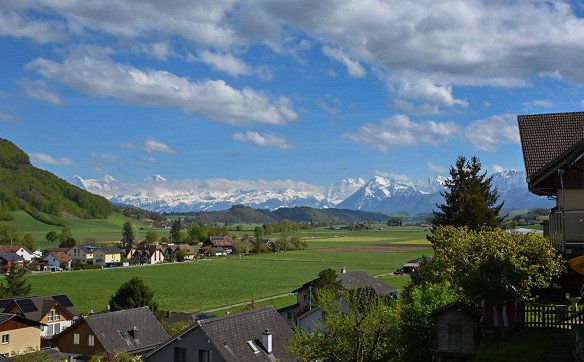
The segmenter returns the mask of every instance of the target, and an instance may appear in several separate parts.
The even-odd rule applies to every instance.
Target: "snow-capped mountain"
[[[199,180],[195,179],[179,180],[168,180],[160,175],[154,175],[138,182],[122,182],[109,175],[101,179],[86,179],[76,176],[71,179],[72,183],[90,192],[104,196],[114,203],[131,205],[160,212],[214,211],[229,209],[232,205],[241,204],[252,207],[272,210],[283,207],[306,206],[317,208],[335,207],[348,209],[389,213],[419,213],[432,211],[437,203],[444,202],[440,193],[444,191],[445,177],[437,175],[423,180],[413,181],[396,180],[388,177],[376,176],[368,180],[361,178],[347,178],[327,187],[290,180],[233,180],[221,179]],[[507,170],[493,175],[493,186],[500,191],[500,200],[505,202],[505,208],[522,208],[551,207],[552,202],[544,198],[536,196],[528,192],[524,171]]]

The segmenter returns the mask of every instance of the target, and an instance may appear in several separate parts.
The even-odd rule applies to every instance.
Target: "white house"
[[[5,253],[14,253],[22,257],[26,262],[30,262],[32,260],[33,256],[30,251],[29,251],[24,247],[20,245],[4,245],[0,246],[0,254]]]
[[[67,269],[71,267],[71,257],[67,253],[63,252],[51,252],[43,258],[46,264],[48,269],[52,271],[57,271],[63,268],[63,264],[65,264]]]

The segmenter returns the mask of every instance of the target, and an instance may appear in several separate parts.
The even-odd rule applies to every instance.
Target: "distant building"
[[[164,253],[163,252],[164,250],[162,246],[158,244],[153,244],[149,245],[146,245],[131,249],[128,254],[127,258],[134,264],[154,264],[161,263],[165,261]]]
[[[550,210],[549,225],[546,231],[553,247],[564,254],[571,255],[584,255],[584,249],[584,112],[575,112],[571,113],[539,114],[518,116],[518,123],[527,177],[528,190],[536,195],[552,197],[556,199],[556,206]]]
[[[125,251],[117,247],[98,247],[94,252],[94,262],[96,265],[100,265],[105,267],[116,266],[120,265],[122,261],[122,256]]]
[[[39,329],[43,324],[15,314],[0,313],[0,355],[7,357],[13,356],[15,354],[25,352],[32,349],[40,349],[41,345],[41,341]]]
[[[9,253],[15,253],[22,257],[26,262],[30,262],[33,258],[33,254],[28,249],[23,246],[19,245],[1,245],[0,248],[0,254]]]
[[[69,269],[71,266],[71,257],[67,253],[63,252],[49,252],[43,259],[45,263],[46,268],[51,271],[57,271],[64,267],[65,269]]]
[[[67,253],[72,259],[71,263],[73,266],[78,265],[88,265],[86,264],[93,265],[94,263],[94,253],[98,247],[96,245],[87,244],[83,245],[77,245],[72,247],[68,249]]]
[[[199,250],[199,254],[208,254],[212,252],[216,255],[227,255],[232,253],[234,246],[234,242],[231,238],[227,236],[221,237],[211,237],[206,241],[203,244]]]
[[[102,353],[113,354],[120,352],[128,352],[132,354],[141,354],[153,348],[167,339],[168,335],[148,307],[137,308],[119,311],[94,314],[79,318],[72,326],[52,338],[51,345],[66,353],[83,358]]]
[[[15,267],[20,268],[24,267],[25,259],[24,261],[23,257],[15,253],[0,253],[0,266],[2,270],[6,273],[10,273]]]
[[[41,337],[48,337],[60,332],[71,325],[72,321],[81,314],[66,295],[56,295],[54,296],[30,297],[20,297],[0,300],[0,313],[6,313],[15,314],[37,322],[42,323],[40,330]]]
[[[292,361],[296,360],[286,355],[286,348],[290,339],[294,337],[293,331],[272,307],[267,307],[224,316],[200,320],[186,329],[162,343],[155,349],[143,356],[145,362],[163,362],[170,361],[183,362],[190,361],[194,362],[221,361]]]

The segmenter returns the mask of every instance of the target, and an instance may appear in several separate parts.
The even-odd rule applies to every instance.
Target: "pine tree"
[[[112,295],[109,302],[110,310],[115,311],[136,308],[146,306],[150,308],[152,312],[156,312],[158,308],[158,304],[154,299],[154,291],[144,283],[142,279],[138,277],[134,277],[121,286],[114,295]]]
[[[27,281],[25,277],[25,271],[15,268],[5,277],[6,285],[3,280],[0,284],[0,298],[9,298],[29,295],[31,290],[31,285]]]
[[[127,247],[128,246],[133,246],[136,240],[134,229],[132,225],[129,221],[126,221],[123,226],[122,229],[122,239],[121,241],[123,246]]]
[[[443,225],[451,225],[457,227],[466,227],[472,230],[479,230],[490,227],[497,227],[502,220],[499,216],[503,203],[497,205],[499,194],[497,190],[492,188],[492,176],[487,177],[486,172],[481,173],[481,163],[475,155],[469,161],[463,156],[459,156],[454,166],[450,168],[450,177],[446,182],[447,191],[442,193],[446,203],[438,205],[439,211],[433,212],[433,228]]]
[[[171,242],[174,243],[181,243],[182,241],[182,230],[181,232],[182,227],[182,223],[180,217],[179,219],[174,221],[171,226],[169,237]]]

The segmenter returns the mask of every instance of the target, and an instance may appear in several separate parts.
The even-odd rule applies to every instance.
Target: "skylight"
[[[254,341],[250,340],[251,341],[247,341],[247,343],[254,353],[255,354],[259,353],[260,352],[259,348],[255,345]]]

